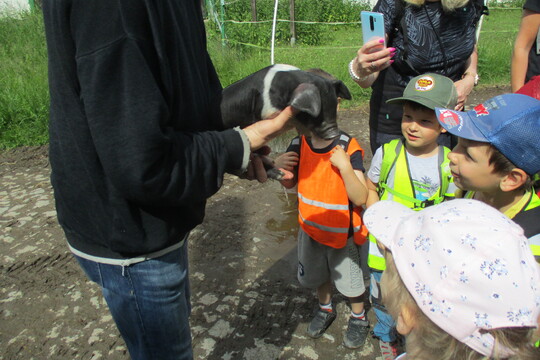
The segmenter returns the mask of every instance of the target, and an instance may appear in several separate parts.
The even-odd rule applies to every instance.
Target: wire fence
[[[276,24],[292,24],[290,23],[305,25],[332,26],[336,27],[345,26],[358,26],[361,24],[360,19],[357,21],[338,21],[328,22],[304,20],[294,20],[278,18],[251,21],[231,19],[227,19],[226,6],[239,2],[238,0],[227,2],[220,0],[219,6],[216,5],[216,0],[205,0],[208,16],[218,28],[221,35],[222,46],[226,46],[227,44],[259,49],[273,52],[273,50],[276,46],[275,30]],[[256,44],[244,41],[240,41],[233,36],[229,36],[227,32],[227,24],[238,26],[255,26],[273,24],[271,37],[266,45]],[[507,6],[499,6],[505,2],[497,1],[488,1],[487,2],[489,9],[497,11],[502,10],[514,11],[523,9],[521,7]],[[512,33],[517,32],[517,26],[515,30],[491,30],[481,29],[481,22],[478,35],[482,34],[497,33]],[[315,48],[332,50],[333,49],[353,49],[358,47],[354,46],[325,47],[315,46]],[[366,10],[370,8],[368,0],[361,1]],[[283,6],[289,6],[289,2],[285,1]],[[277,8],[279,1],[275,0],[276,8]],[[489,6],[490,2],[497,6]],[[272,53],[271,57],[273,62],[274,57]]]

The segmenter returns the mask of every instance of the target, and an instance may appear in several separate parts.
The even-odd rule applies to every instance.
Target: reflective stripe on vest
[[[455,196],[447,193],[448,187],[451,181],[451,173],[449,167],[449,161],[446,155],[451,151],[447,147],[439,146],[438,158],[439,176],[440,185],[437,191],[428,200],[420,201],[415,198],[415,192],[411,177],[405,148],[404,148],[402,139],[395,139],[383,145],[383,160],[382,158],[378,187],[380,200],[387,200],[392,193],[392,200],[400,203],[414,210],[420,210],[425,207],[440,203],[446,199]],[[376,240],[370,233],[369,238],[369,245],[368,266],[376,270],[382,271],[386,268],[384,256],[380,252],[376,243]],[[395,169],[394,176],[394,184],[392,189],[387,185],[388,177],[393,168]]]
[[[347,203],[346,205],[340,204],[329,204],[319,201],[309,199],[305,197],[299,192],[298,197],[305,203],[309,205],[320,207],[329,210],[349,210],[349,206]]]
[[[299,223],[303,230],[312,238],[322,244],[336,248],[341,248],[345,246],[350,233],[352,234],[357,245],[366,242],[367,230],[362,224],[360,207],[353,207],[349,200],[344,184],[338,169],[331,165],[330,160],[331,152],[322,154],[314,152],[309,146],[304,136],[302,136],[300,147],[301,154],[298,167],[298,199]],[[357,151],[364,152],[356,140],[347,136],[345,150],[350,155]],[[342,146],[343,138],[337,143]]]

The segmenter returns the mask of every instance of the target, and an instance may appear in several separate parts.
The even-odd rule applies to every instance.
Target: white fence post
[[[279,0],[275,0],[274,12],[272,29],[271,46],[271,65],[274,65],[274,53],[275,39],[275,35],[277,19],[277,13]]]

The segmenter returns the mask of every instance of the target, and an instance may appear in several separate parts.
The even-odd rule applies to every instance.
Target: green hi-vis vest
[[[412,180],[405,150],[402,139],[395,139],[383,145],[383,154],[379,181],[377,186],[380,200],[388,200],[389,194],[393,195],[392,200],[400,203],[414,210],[420,210],[431,205],[438,204],[446,199],[454,197],[454,194],[447,193],[449,185],[452,181],[452,177],[449,168],[449,162],[447,155],[451,150],[443,146],[439,146],[438,160],[440,185],[437,191],[428,199],[423,201],[416,199],[414,186]],[[373,269],[383,271],[386,267],[384,257],[379,250],[374,237],[370,233],[369,238],[370,243],[369,247],[368,266]],[[393,189],[387,185],[388,176],[393,168],[395,168],[394,184]]]
[[[540,198],[536,193],[534,188],[531,188],[525,195],[526,197],[529,192],[530,194],[530,198],[526,204],[521,208],[517,214],[513,216],[512,220],[523,228],[524,234],[527,238],[533,254],[538,262],[540,262]],[[475,191],[468,191],[464,196],[464,198],[470,199],[474,198]]]

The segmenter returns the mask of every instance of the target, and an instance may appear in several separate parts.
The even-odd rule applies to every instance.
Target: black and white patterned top
[[[385,26],[386,32],[391,38],[389,46],[396,47],[396,53],[394,66],[404,66],[402,57],[405,49],[404,30],[408,39],[407,51],[409,60],[418,73],[406,75],[416,76],[428,72],[434,72],[450,77],[455,81],[461,77],[464,68],[464,64],[473,51],[475,43],[475,34],[476,26],[479,15],[471,1],[467,5],[452,12],[445,12],[440,1],[434,2],[427,2],[423,6],[401,5],[402,15],[407,25],[405,30],[400,25],[398,32],[394,31],[397,19],[395,11],[397,2],[402,0],[379,0],[373,11],[383,12],[385,19]]]

